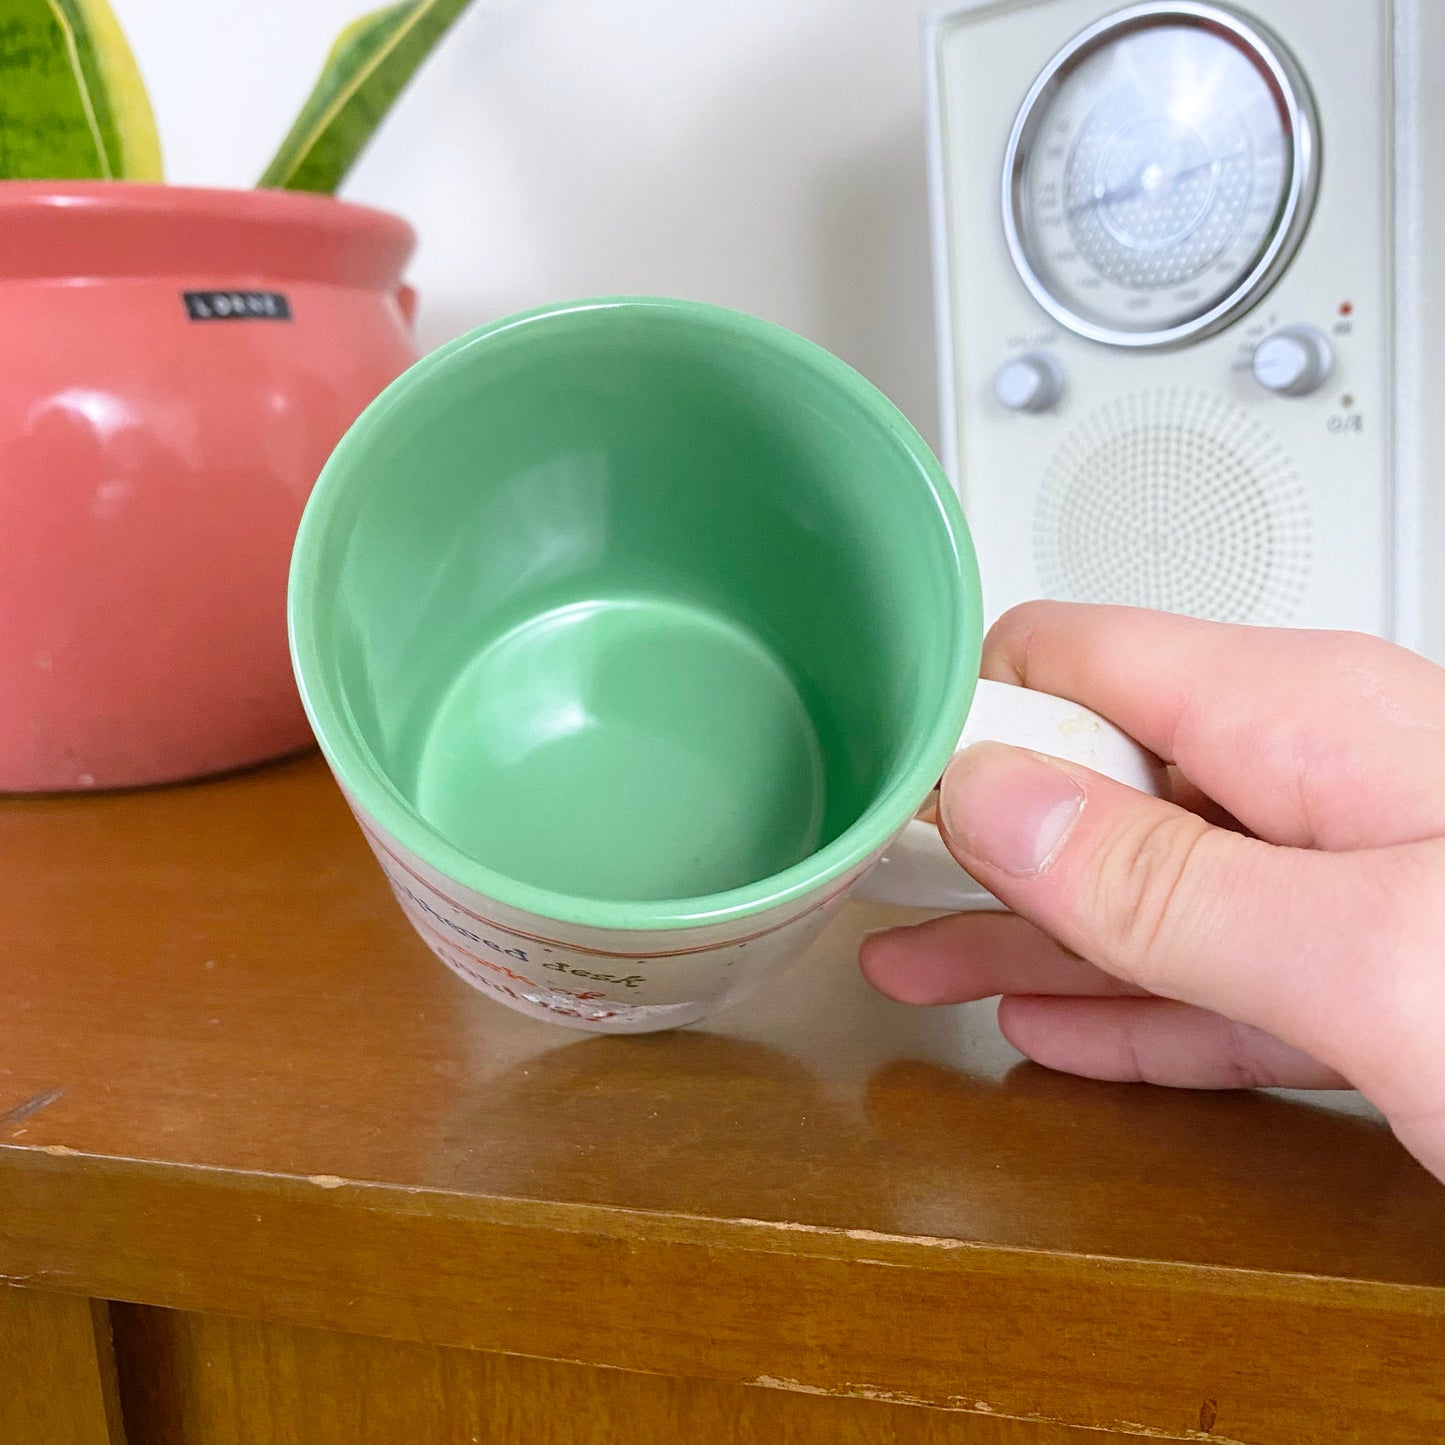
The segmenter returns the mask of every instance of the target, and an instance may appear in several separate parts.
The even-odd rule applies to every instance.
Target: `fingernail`
[[[1050,865],[1069,836],[1084,806],[1084,792],[1069,774],[1040,755],[999,743],[978,743],[962,751],[946,769],[941,792],[941,818],[945,834],[958,851],[1015,877],[1038,875]]]

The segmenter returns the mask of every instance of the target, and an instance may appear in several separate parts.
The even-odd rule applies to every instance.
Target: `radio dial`
[[[1252,371],[1259,384],[1272,391],[1287,396],[1306,396],[1318,389],[1329,376],[1333,365],[1333,349],[1324,334],[1312,327],[1300,325],[1284,328],[1265,337],[1255,348],[1252,359]]]
[[[1049,410],[1061,399],[1064,388],[1064,373],[1058,362],[1045,353],[1028,353],[1005,362],[994,376],[994,391],[997,399],[1007,410],[1023,413],[1036,413]]]

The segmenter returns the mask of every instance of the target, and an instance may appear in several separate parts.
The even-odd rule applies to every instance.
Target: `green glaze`
[[[782,664],[752,634],[723,615],[655,596],[593,599],[528,620],[479,654],[443,699],[422,749],[416,792],[417,809],[445,836],[469,854],[530,883],[584,896],[627,900],[685,897],[723,891],[778,872],[812,853],[821,833],[825,793],[822,753],[807,710]],[[619,848],[618,822],[630,818],[642,822]]]
[[[467,888],[544,917],[605,928],[658,929],[742,918],[809,893],[868,858],[909,819],[955,747],[977,677],[981,612],[976,564],[954,493],[920,437],[877,389],[824,350],[765,322],[697,303],[627,298],[558,307],[501,322],[455,341],[417,364],[372,404],[338,445],[306,508],[293,559],[290,606],[293,655],[309,715],[335,771],[359,805],[405,847]]]
[[[359,18],[341,31],[305,104],[257,184],[261,186],[333,193],[373,136],[405,85],[471,0],[402,0]]]

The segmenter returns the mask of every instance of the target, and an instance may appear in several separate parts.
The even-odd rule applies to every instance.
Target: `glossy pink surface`
[[[56,790],[156,783],[225,770],[300,749],[311,737],[293,682],[285,631],[286,576],[294,533],[311,486],[335,442],[362,407],[416,356],[409,323],[415,297],[401,280],[416,239],[407,222],[385,213],[312,195],[99,183],[0,182],[0,576],[0,790]],[[280,292],[293,319],[190,319],[185,291]]]

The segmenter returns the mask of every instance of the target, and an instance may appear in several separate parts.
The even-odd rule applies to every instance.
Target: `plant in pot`
[[[154,119],[136,64],[106,0],[0,0],[0,304],[8,343],[0,352],[0,791],[49,791],[153,784],[223,771],[299,750],[311,741],[288,661],[284,616],[287,564],[298,518],[320,467],[351,419],[416,356],[411,324],[416,298],[402,276],[416,239],[404,219],[331,196],[403,86],[469,0],[406,0],[358,20],[339,37],[309,98],[254,191],[164,186]]]

